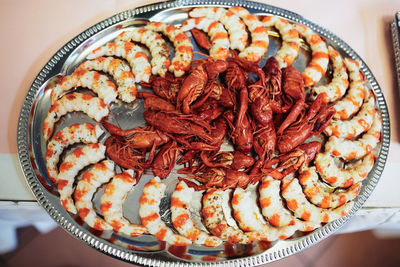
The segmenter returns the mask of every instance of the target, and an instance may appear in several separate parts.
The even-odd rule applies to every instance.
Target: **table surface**
[[[0,78],[1,82],[0,115],[1,128],[0,133],[0,168],[3,172],[0,176],[0,200],[35,200],[26,184],[16,155],[16,137],[18,116],[27,91],[37,74],[54,53],[63,45],[85,29],[102,20],[119,12],[157,1],[128,0],[108,0],[90,1],[86,0],[60,1],[42,0],[32,1],[10,0],[0,0],[0,31],[3,39],[0,45]],[[298,13],[330,30],[352,47],[368,65],[382,89],[388,104],[391,123],[391,144],[387,165],[378,186],[366,204],[369,207],[400,207],[400,200],[397,196],[397,174],[400,170],[400,150],[399,111],[400,105],[396,105],[399,99],[399,89],[396,79],[390,27],[396,11],[400,11],[400,1],[359,0],[355,1],[317,1],[271,0],[262,2]]]

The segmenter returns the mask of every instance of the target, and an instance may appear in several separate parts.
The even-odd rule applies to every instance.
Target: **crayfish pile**
[[[184,168],[179,169],[177,173],[186,174],[186,183],[198,190],[215,187],[224,189],[247,186],[250,182],[255,184],[264,174],[279,179],[296,171],[303,163],[311,161],[321,147],[321,143],[316,141],[304,143],[309,137],[320,134],[328,124],[335,112],[332,106],[324,103],[321,94],[312,102],[306,102],[306,91],[301,73],[294,67],[279,68],[278,63],[274,57],[269,58],[262,69],[258,64],[233,55],[228,60],[200,59],[193,62],[191,69],[184,77],[176,78],[170,76],[162,77],[153,77],[150,82],[141,86],[151,87],[153,92],[139,92],[138,97],[144,99],[145,112],[143,116],[148,126],[123,130],[107,122],[102,123],[111,135],[105,142],[107,155],[122,167],[136,170],[138,179],[147,168],[160,178],[167,177],[176,164],[184,164]],[[233,143],[234,151],[219,151],[226,137]]]

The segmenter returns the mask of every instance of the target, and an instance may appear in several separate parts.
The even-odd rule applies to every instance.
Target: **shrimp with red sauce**
[[[213,21],[218,21],[222,23],[224,28],[228,29],[229,35],[229,41],[231,49],[238,49],[239,51],[243,51],[247,45],[248,35],[245,23],[236,15],[232,11],[217,7],[196,7],[189,12],[189,16],[195,18],[200,18],[204,17]]]
[[[60,196],[60,200],[63,207],[68,211],[76,215],[76,208],[73,201],[72,196],[74,191],[73,186],[75,178],[78,174],[78,172],[90,164],[94,164],[105,158],[105,146],[101,144],[97,143],[95,144],[88,144],[82,147],[78,147],[70,154],[66,156],[64,160],[61,164],[59,168],[59,173],[57,177],[58,189]]]
[[[90,123],[86,123],[80,124],[77,123],[66,127],[54,134],[48,143],[45,158],[46,156],[46,167],[49,178],[53,183],[56,183],[56,179],[58,174],[58,170],[57,166],[59,159],[65,148],[73,144],[78,143],[97,143],[98,139],[104,132],[98,124],[94,125]]]
[[[202,215],[205,225],[210,232],[221,239],[230,243],[234,244],[238,243],[243,244],[248,244],[254,241],[259,239],[259,233],[255,232],[244,232],[237,228],[230,226],[227,221],[223,211],[222,204],[224,201],[223,191],[221,190],[209,189],[203,197],[203,204]]]
[[[166,185],[162,183],[159,177],[155,177],[148,182],[144,187],[143,192],[139,200],[140,207],[139,208],[139,214],[141,218],[142,225],[146,227],[149,233],[156,236],[160,240],[165,241],[171,245],[181,246],[190,245],[192,242],[184,236],[176,234],[162,221],[159,213],[160,209],[159,207],[161,199],[165,193]]]
[[[205,31],[210,37],[212,45],[209,52],[210,57],[217,59],[224,60],[229,57],[229,48],[230,44],[229,43],[228,34],[225,29],[223,25],[217,21],[207,18],[202,17],[198,18],[190,18],[183,22],[181,26],[181,31],[188,31],[194,28]]]
[[[52,135],[54,128],[56,122],[60,120],[61,117],[70,112],[79,111],[83,112],[93,119],[99,122],[105,117],[109,114],[109,106],[105,104],[103,100],[90,94],[74,93],[70,93],[65,95],[51,106],[43,123],[42,130],[45,141],[47,141]]]
[[[100,231],[107,230],[111,230],[112,226],[110,225],[104,220],[97,215],[93,207],[92,200],[93,196],[98,189],[101,185],[108,182],[114,175],[114,162],[110,160],[106,160],[101,162],[94,165],[92,169],[84,173],[81,180],[77,184],[74,194],[75,206],[81,219],[85,222],[91,227],[95,229]]]
[[[284,68],[290,66],[298,56],[300,47],[301,39],[299,35],[299,32],[295,29],[293,25],[286,20],[277,16],[265,16],[262,21],[262,22],[265,27],[275,27],[279,32],[282,40],[282,44],[274,57],[275,57],[278,62],[280,68]]]
[[[307,167],[301,168],[298,179],[303,188],[304,193],[311,203],[317,206],[325,209],[330,208],[336,208],[343,205],[347,202],[353,200],[357,196],[360,191],[361,187],[361,183],[359,182],[354,184],[349,188],[345,190],[341,190],[333,192],[329,192],[326,187],[324,183],[320,181],[315,166]]]
[[[349,58],[345,58],[344,63],[349,73],[350,85],[346,95],[341,99],[334,104],[336,112],[333,118],[337,120],[343,120],[347,119],[357,112],[358,112],[366,96],[366,91],[364,83],[364,78],[362,74],[359,69],[359,62],[356,61]]]
[[[349,85],[347,70],[344,64],[343,59],[338,51],[331,46],[329,46],[328,49],[329,57],[332,63],[333,71],[333,75],[332,79],[328,84],[324,85],[316,86],[312,88],[312,94],[315,99],[318,94],[324,94],[324,102],[326,103],[335,101],[341,98],[346,92]]]
[[[114,231],[118,233],[122,233],[132,237],[139,236],[148,230],[144,226],[136,224],[133,224],[124,217],[122,209],[123,205],[127,197],[129,191],[131,191],[136,182],[135,178],[133,176],[133,170],[129,169],[121,173],[115,175],[105,188],[104,193],[101,197],[100,203],[100,210],[106,222],[111,225]]]
[[[371,152],[359,160],[354,163],[348,163],[348,167],[347,165],[346,168],[339,167],[335,161],[334,157],[328,152],[323,153],[318,153],[314,161],[317,170],[323,180],[329,184],[334,187],[339,187],[346,188],[352,185],[361,181],[366,177],[373,167],[374,163],[374,157],[372,152]]]
[[[87,57],[87,59],[93,59],[104,56],[111,56],[120,57],[124,59],[128,62],[135,77],[135,81],[138,83],[142,81],[145,82],[149,82],[151,74],[152,69],[147,55],[144,49],[137,45],[131,42],[110,42],[105,45],[97,48],[92,51]]]
[[[159,76],[164,77],[171,63],[169,58],[170,56],[170,52],[166,43],[162,36],[156,32],[142,28],[138,28],[132,27],[121,33],[115,40],[116,43],[122,42],[122,43],[130,41],[138,42],[144,44],[148,48],[150,52],[152,57],[151,61],[152,69],[152,73]]]
[[[130,66],[122,60],[116,58],[110,57],[99,57],[92,60],[87,60],[80,64],[75,71],[84,70],[94,70],[106,72],[110,74],[116,82],[118,86],[117,91],[120,99],[125,102],[130,103],[136,99],[137,89],[135,83],[135,77],[131,70]]]
[[[298,225],[289,225],[281,227],[275,227],[271,226],[264,222],[263,223],[263,218],[258,208],[257,203],[252,201],[250,191],[245,190],[241,188],[236,188],[233,194],[232,201],[233,215],[236,221],[239,225],[242,230],[251,232],[255,232],[259,233],[261,240],[268,241],[274,241],[280,239],[286,239],[292,236],[298,229]]]
[[[77,87],[83,87],[87,88],[91,90],[97,94],[99,98],[103,99],[105,104],[109,104],[116,101],[117,96],[117,92],[115,84],[105,75],[95,71],[89,71],[85,69],[78,69],[70,75],[65,77],[52,89],[51,94],[51,105],[55,104],[56,102],[62,94],[68,92]]]
[[[350,212],[354,205],[353,201],[348,202],[345,204],[337,208],[332,208],[324,209],[316,206],[310,203],[307,199],[303,191],[298,179],[294,178],[282,189],[282,195],[286,202],[287,207],[293,212],[296,217],[303,220],[307,222],[324,223],[330,222],[345,216]]]
[[[310,231],[320,226],[320,224],[311,222],[305,222],[300,220],[293,216],[291,212],[285,207],[282,199],[280,195],[281,181],[273,178],[269,176],[264,176],[262,182],[259,187],[259,202],[261,209],[262,214],[268,222],[270,224],[277,227],[284,227],[290,225],[296,225],[297,229],[304,231]]]
[[[304,25],[299,24],[295,24],[294,27],[310,46],[312,53],[312,58],[302,74],[304,80],[305,86],[310,87],[316,84],[326,73],[328,66],[329,61],[329,57],[327,45],[325,41],[316,33],[308,27]]]
[[[175,25],[168,24],[161,22],[149,22],[145,27],[146,29],[151,30],[156,32],[160,32],[167,36],[169,40],[173,43],[175,49],[175,53],[173,58],[169,67],[169,71],[174,73],[175,77],[181,77],[186,71],[190,69],[191,63],[193,59],[193,46],[190,39],[181,29],[174,26]]]
[[[266,53],[268,48],[269,43],[268,30],[263,24],[256,16],[252,14],[246,9],[242,7],[232,7],[227,10],[241,18],[248,28],[250,32],[251,36],[251,43],[244,50],[239,53],[239,57],[245,58],[250,61],[259,62]]]
[[[171,197],[171,219],[174,226],[177,231],[182,235],[186,237],[196,244],[203,245],[209,247],[215,247],[221,244],[222,240],[216,236],[212,236],[198,228],[190,217],[190,214],[188,210],[192,196],[194,192],[194,188],[188,187],[184,181],[180,181],[177,185]]]
[[[335,136],[331,136],[328,140],[325,145],[325,151],[329,152],[331,155],[342,158],[347,161],[356,159],[357,160],[363,157],[372,151],[377,145],[381,139],[382,121],[380,116],[376,113],[372,124],[370,129],[361,137],[356,140],[349,140],[341,138]]]

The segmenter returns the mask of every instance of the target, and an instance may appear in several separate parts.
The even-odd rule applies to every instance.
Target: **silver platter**
[[[383,171],[389,150],[390,130],[389,114],[383,94],[370,70],[358,55],[344,42],[331,32],[295,13],[279,8],[260,3],[245,1],[190,1],[181,0],[153,4],[122,12],[100,22],[81,33],[65,45],[50,59],[37,76],[29,89],[21,110],[18,125],[17,143],[20,163],[28,184],[37,200],[54,220],[69,233],[86,244],[108,255],[124,261],[141,265],[157,266],[244,265],[253,266],[278,260],[299,252],[317,243],[333,233],[348,221],[365,202],[377,184]],[[362,189],[355,201],[354,207],[347,216],[327,224],[307,235],[299,235],[290,240],[279,241],[263,245],[261,250],[247,246],[235,246],[227,247],[223,245],[216,248],[208,248],[192,245],[183,253],[175,251],[168,246],[149,235],[133,238],[107,233],[97,233],[77,218],[70,215],[61,206],[56,192],[47,177],[44,158],[46,144],[41,134],[42,124],[50,105],[49,94],[44,88],[59,75],[70,75],[75,67],[85,59],[89,52],[113,39],[125,28],[132,26],[143,25],[145,20],[160,21],[175,24],[179,24],[186,19],[188,8],[201,5],[236,6],[243,6],[252,13],[260,15],[273,14],[283,17],[291,21],[306,25],[322,36],[343,55],[361,62],[360,68],[368,80],[369,86],[375,93],[383,124],[382,133],[382,143],[378,149],[375,166],[363,183]],[[114,105],[112,112],[124,128],[144,124],[141,114],[144,106],[139,101],[130,106]],[[165,182],[168,186],[166,197],[162,201],[161,207],[162,218],[169,224],[169,196],[174,186],[170,184],[176,177],[176,171]],[[137,203],[141,190],[152,174],[144,175],[127,199],[127,203]],[[89,120],[78,114],[69,114],[57,125],[58,129],[73,123]],[[124,214],[133,222],[140,222],[137,214],[138,204],[134,205],[124,204]],[[293,65],[302,70],[306,65],[308,52],[304,50]],[[272,40],[265,59],[275,54],[279,46],[278,40]],[[95,206],[98,205],[99,192],[94,199]],[[234,251],[235,255],[226,251]]]

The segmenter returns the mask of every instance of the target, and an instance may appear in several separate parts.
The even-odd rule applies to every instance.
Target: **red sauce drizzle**
[[[179,258],[181,258],[187,260],[191,260],[192,258],[192,256],[187,254],[187,251],[188,247],[186,246],[177,246],[171,245],[170,247],[169,245],[168,252],[169,252],[173,255]]]
[[[161,240],[158,240],[159,248],[159,250],[164,250],[166,247],[166,242]]]

